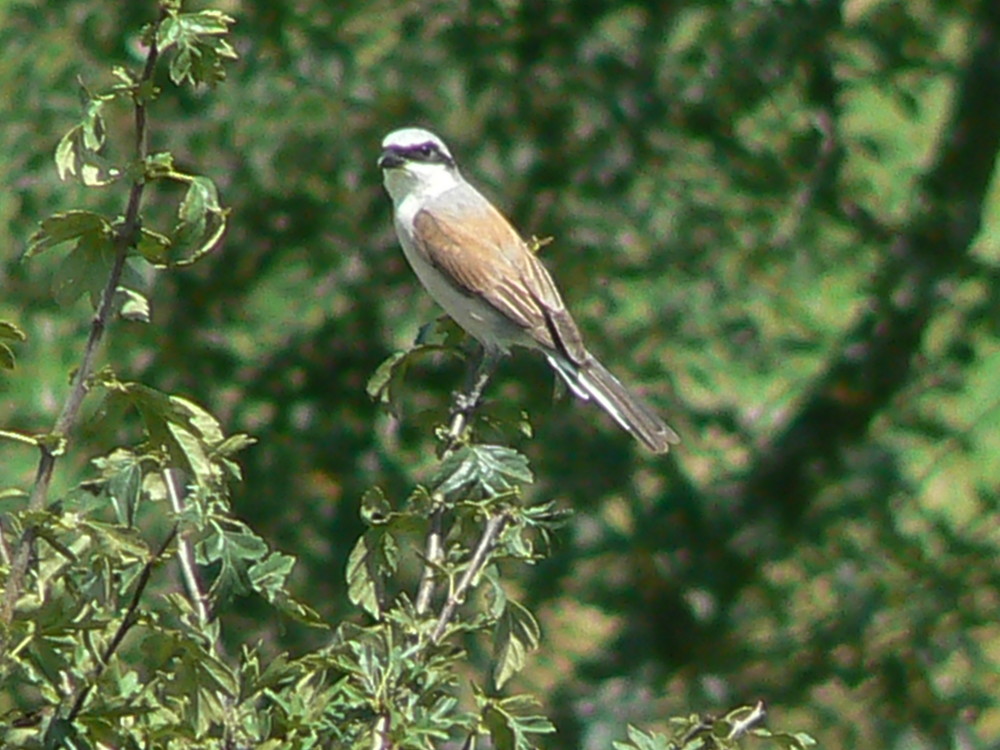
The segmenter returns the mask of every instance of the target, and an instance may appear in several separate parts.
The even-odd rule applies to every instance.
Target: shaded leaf
[[[160,233],[141,227],[139,240],[136,245],[136,251],[147,261],[155,266],[161,266],[168,261],[172,242],[169,237]]]
[[[477,692],[476,697],[480,707],[482,723],[487,729],[496,750],[531,750],[536,747],[531,735],[554,733],[555,728],[547,717],[539,713],[539,704],[533,696],[521,695],[500,699],[488,697]]]
[[[88,211],[74,210],[55,214],[39,223],[39,227],[31,237],[24,258],[30,258],[48,249],[66,242],[92,236],[97,236],[109,239],[113,235],[112,224],[101,215]]]
[[[494,660],[493,679],[497,690],[501,689],[510,678],[524,667],[528,652],[536,650],[540,642],[540,628],[532,613],[516,601],[508,599],[494,633]]]
[[[382,528],[373,528],[366,532],[357,542],[349,555],[346,574],[349,598],[352,603],[363,608],[370,616],[377,620],[381,618],[385,588],[385,576],[395,572],[398,562],[398,547],[394,537]]]

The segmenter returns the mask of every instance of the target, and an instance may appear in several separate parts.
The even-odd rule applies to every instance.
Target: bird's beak
[[[377,166],[381,169],[389,169],[398,168],[404,165],[405,161],[398,153],[390,149],[386,149],[381,154],[377,162]]]

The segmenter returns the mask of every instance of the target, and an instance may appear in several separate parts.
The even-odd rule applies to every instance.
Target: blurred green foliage
[[[454,359],[428,357],[409,371],[400,420],[380,413],[364,386],[383,358],[408,344],[437,312],[404,264],[374,163],[383,134],[403,124],[426,125],[446,138],[468,177],[500,205],[525,234],[556,238],[541,250],[596,354],[658,404],[685,441],[665,459],[651,460],[593,408],[553,397],[552,377],[543,363],[521,354],[504,364],[490,394],[495,404],[528,412],[535,433],[521,445],[537,475],[532,496],[576,511],[549,559],[520,574],[521,598],[538,614],[546,649],[514,682],[545,695],[559,733],[545,740],[550,747],[607,748],[627,721],[649,727],[665,716],[764,699],[784,724],[809,731],[826,747],[990,746],[1000,741],[998,478],[1000,194],[992,177],[1000,115],[988,95],[964,109],[962,92],[995,91],[1000,22],[994,0],[776,0],[756,2],[352,2],[232,0],[212,4],[237,19],[232,41],[240,57],[224,86],[163,99],[150,147],[214,177],[231,215],[223,249],[188,272],[147,275],[153,325],[118,321],[103,355],[123,377],[198,400],[232,433],[253,434],[234,508],[258,534],[301,560],[292,579],[297,597],[331,620],[352,611],[342,571],[362,529],[359,498],[373,484],[402,497],[433,463],[432,435],[462,374]],[[59,182],[51,160],[60,138],[79,117],[78,85],[104,86],[109,64],[138,65],[151,4],[58,0],[0,5],[0,144],[1,319],[15,323],[28,340],[5,339],[17,369],[0,372],[0,428],[32,433],[49,429],[90,320],[86,301],[60,307],[52,295],[59,258],[19,259],[39,220],[70,205],[119,214],[121,196]],[[317,635],[292,623],[278,623],[249,597],[223,631],[238,643],[251,632],[277,651],[306,649]],[[30,486],[36,456],[19,443],[2,441],[4,484]],[[120,442],[94,422],[80,428],[95,456]],[[55,475],[62,491],[76,483],[87,455]],[[112,129],[128,124],[125,109],[105,114]]]

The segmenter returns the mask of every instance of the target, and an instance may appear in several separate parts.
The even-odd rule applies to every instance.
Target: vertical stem
[[[116,234],[114,260],[91,325],[81,361],[73,378],[69,392],[51,433],[59,441],[65,440],[74,427],[87,391],[87,382],[93,371],[98,348],[110,320],[114,298],[121,279],[129,248],[134,245],[140,226],[139,212],[146,182],[143,177],[138,177],[132,184],[123,222]],[[22,590],[38,528],[32,525],[25,529],[16,546],[0,609],[0,659],[6,653],[6,633]],[[50,442],[43,442],[34,484],[28,502],[29,511],[41,511],[47,504],[50,485],[58,452]],[[135,157],[141,164],[147,156],[146,102],[136,96],[134,100]],[[148,82],[152,77],[159,54],[154,30],[152,43],[148,52],[140,84]],[[157,29],[165,16],[162,13],[156,23]]]
[[[500,354],[481,347],[469,362],[463,389],[454,394],[446,445],[442,453],[443,459],[458,446],[471,415],[481,401],[483,392],[495,369]],[[435,498],[435,505],[430,518],[430,527],[425,548],[425,559],[415,604],[417,613],[423,615],[428,611],[436,586],[437,565],[443,556],[444,522],[445,509],[443,499]]]
[[[179,520],[177,538],[178,556],[182,574],[189,597],[197,613],[200,627],[204,628],[209,623],[209,614],[206,601],[197,573],[193,548]],[[163,470],[163,476],[172,510],[179,516],[184,508],[184,490],[180,470],[172,468]]]
[[[466,594],[485,565],[489,554],[508,520],[506,513],[501,513],[488,519],[477,547],[469,564],[458,583],[450,594],[444,605],[431,637],[432,642],[438,643],[459,604],[463,602]]]

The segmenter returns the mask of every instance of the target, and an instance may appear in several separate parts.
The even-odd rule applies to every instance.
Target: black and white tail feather
[[[549,362],[560,375],[574,394],[582,400],[592,400],[604,409],[618,424],[655,453],[667,453],[670,445],[679,443],[680,439],[676,432],[667,425],[644,400],[631,392],[609,371],[598,360],[588,353],[581,364],[572,363],[565,359],[551,354],[546,355]]]

